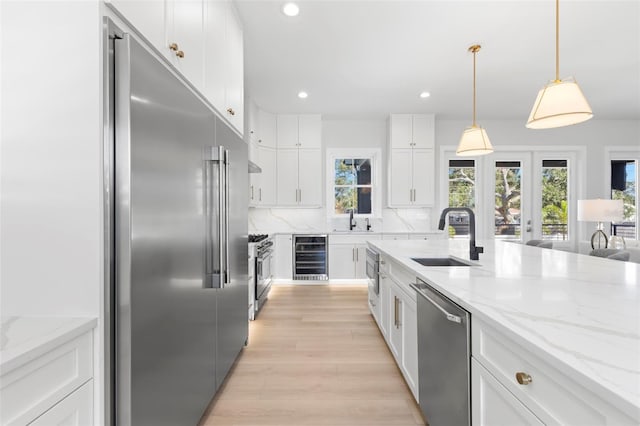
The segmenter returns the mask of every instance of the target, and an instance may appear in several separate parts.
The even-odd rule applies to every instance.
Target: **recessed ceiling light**
[[[291,17],[296,16],[299,14],[299,8],[297,4],[290,2],[291,3],[287,3],[283,6],[282,10],[284,14]]]
[[[426,92],[421,92],[419,96],[424,99],[425,98],[426,98],[430,97],[430,93],[425,91]]]
[[[308,97],[308,93],[303,91],[302,91],[298,93],[298,97],[302,99],[306,99]]]

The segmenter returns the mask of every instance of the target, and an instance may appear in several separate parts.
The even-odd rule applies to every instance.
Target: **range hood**
[[[248,162],[248,173],[261,173],[262,171],[262,169],[255,163],[250,160]]]

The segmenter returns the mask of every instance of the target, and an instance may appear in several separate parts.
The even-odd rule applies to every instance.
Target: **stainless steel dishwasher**
[[[462,308],[418,278],[417,283],[411,285],[417,292],[418,347],[419,389],[419,404],[427,421],[431,426],[450,425],[470,425],[470,314]]]

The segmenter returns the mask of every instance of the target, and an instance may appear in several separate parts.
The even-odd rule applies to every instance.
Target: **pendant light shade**
[[[461,156],[476,156],[485,155],[493,152],[493,148],[487,134],[485,129],[476,125],[476,55],[482,46],[478,45],[472,45],[468,50],[473,53],[474,57],[473,66],[473,120],[472,125],[464,130],[457,149],[456,151],[456,155]]]
[[[583,93],[575,79],[560,80],[559,75],[559,0],[556,0],[556,78],[540,90],[530,114],[526,126],[527,128],[536,129],[543,129],[561,127],[581,123],[593,117],[592,111]]]
[[[486,131],[484,128],[476,126],[471,126],[464,130],[457,149],[456,151],[456,155],[461,156],[476,156],[488,154],[494,151]]]
[[[539,91],[538,95],[526,125],[527,128],[536,129],[553,128],[566,126],[583,122],[593,117],[592,111],[583,93],[575,80],[569,79],[561,81],[553,81]]]

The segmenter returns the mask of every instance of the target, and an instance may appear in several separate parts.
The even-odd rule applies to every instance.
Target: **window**
[[[616,235],[624,237],[626,239],[637,239],[637,216],[638,194],[637,190],[638,184],[637,161],[633,160],[611,160],[611,198],[617,200],[623,200],[623,220],[612,224],[611,235]]]
[[[448,192],[449,196],[448,207],[466,207],[475,211],[476,183],[476,177],[475,160],[461,160],[449,159],[448,178]],[[455,212],[451,212],[448,217],[449,229],[449,235],[451,238],[462,237],[468,237],[469,233],[469,216],[465,213]]]
[[[520,161],[495,161],[495,186],[494,233],[496,239],[520,239],[521,233],[521,203],[522,169]]]
[[[334,169],[333,173],[334,177],[333,187],[334,199],[334,215],[346,214],[352,209],[354,214],[369,215],[373,213],[372,206],[373,183],[372,178],[372,162],[371,158],[336,158],[334,161]]]
[[[568,239],[568,173],[567,160],[542,160],[541,181],[541,199],[542,239],[549,240],[564,240]]]

